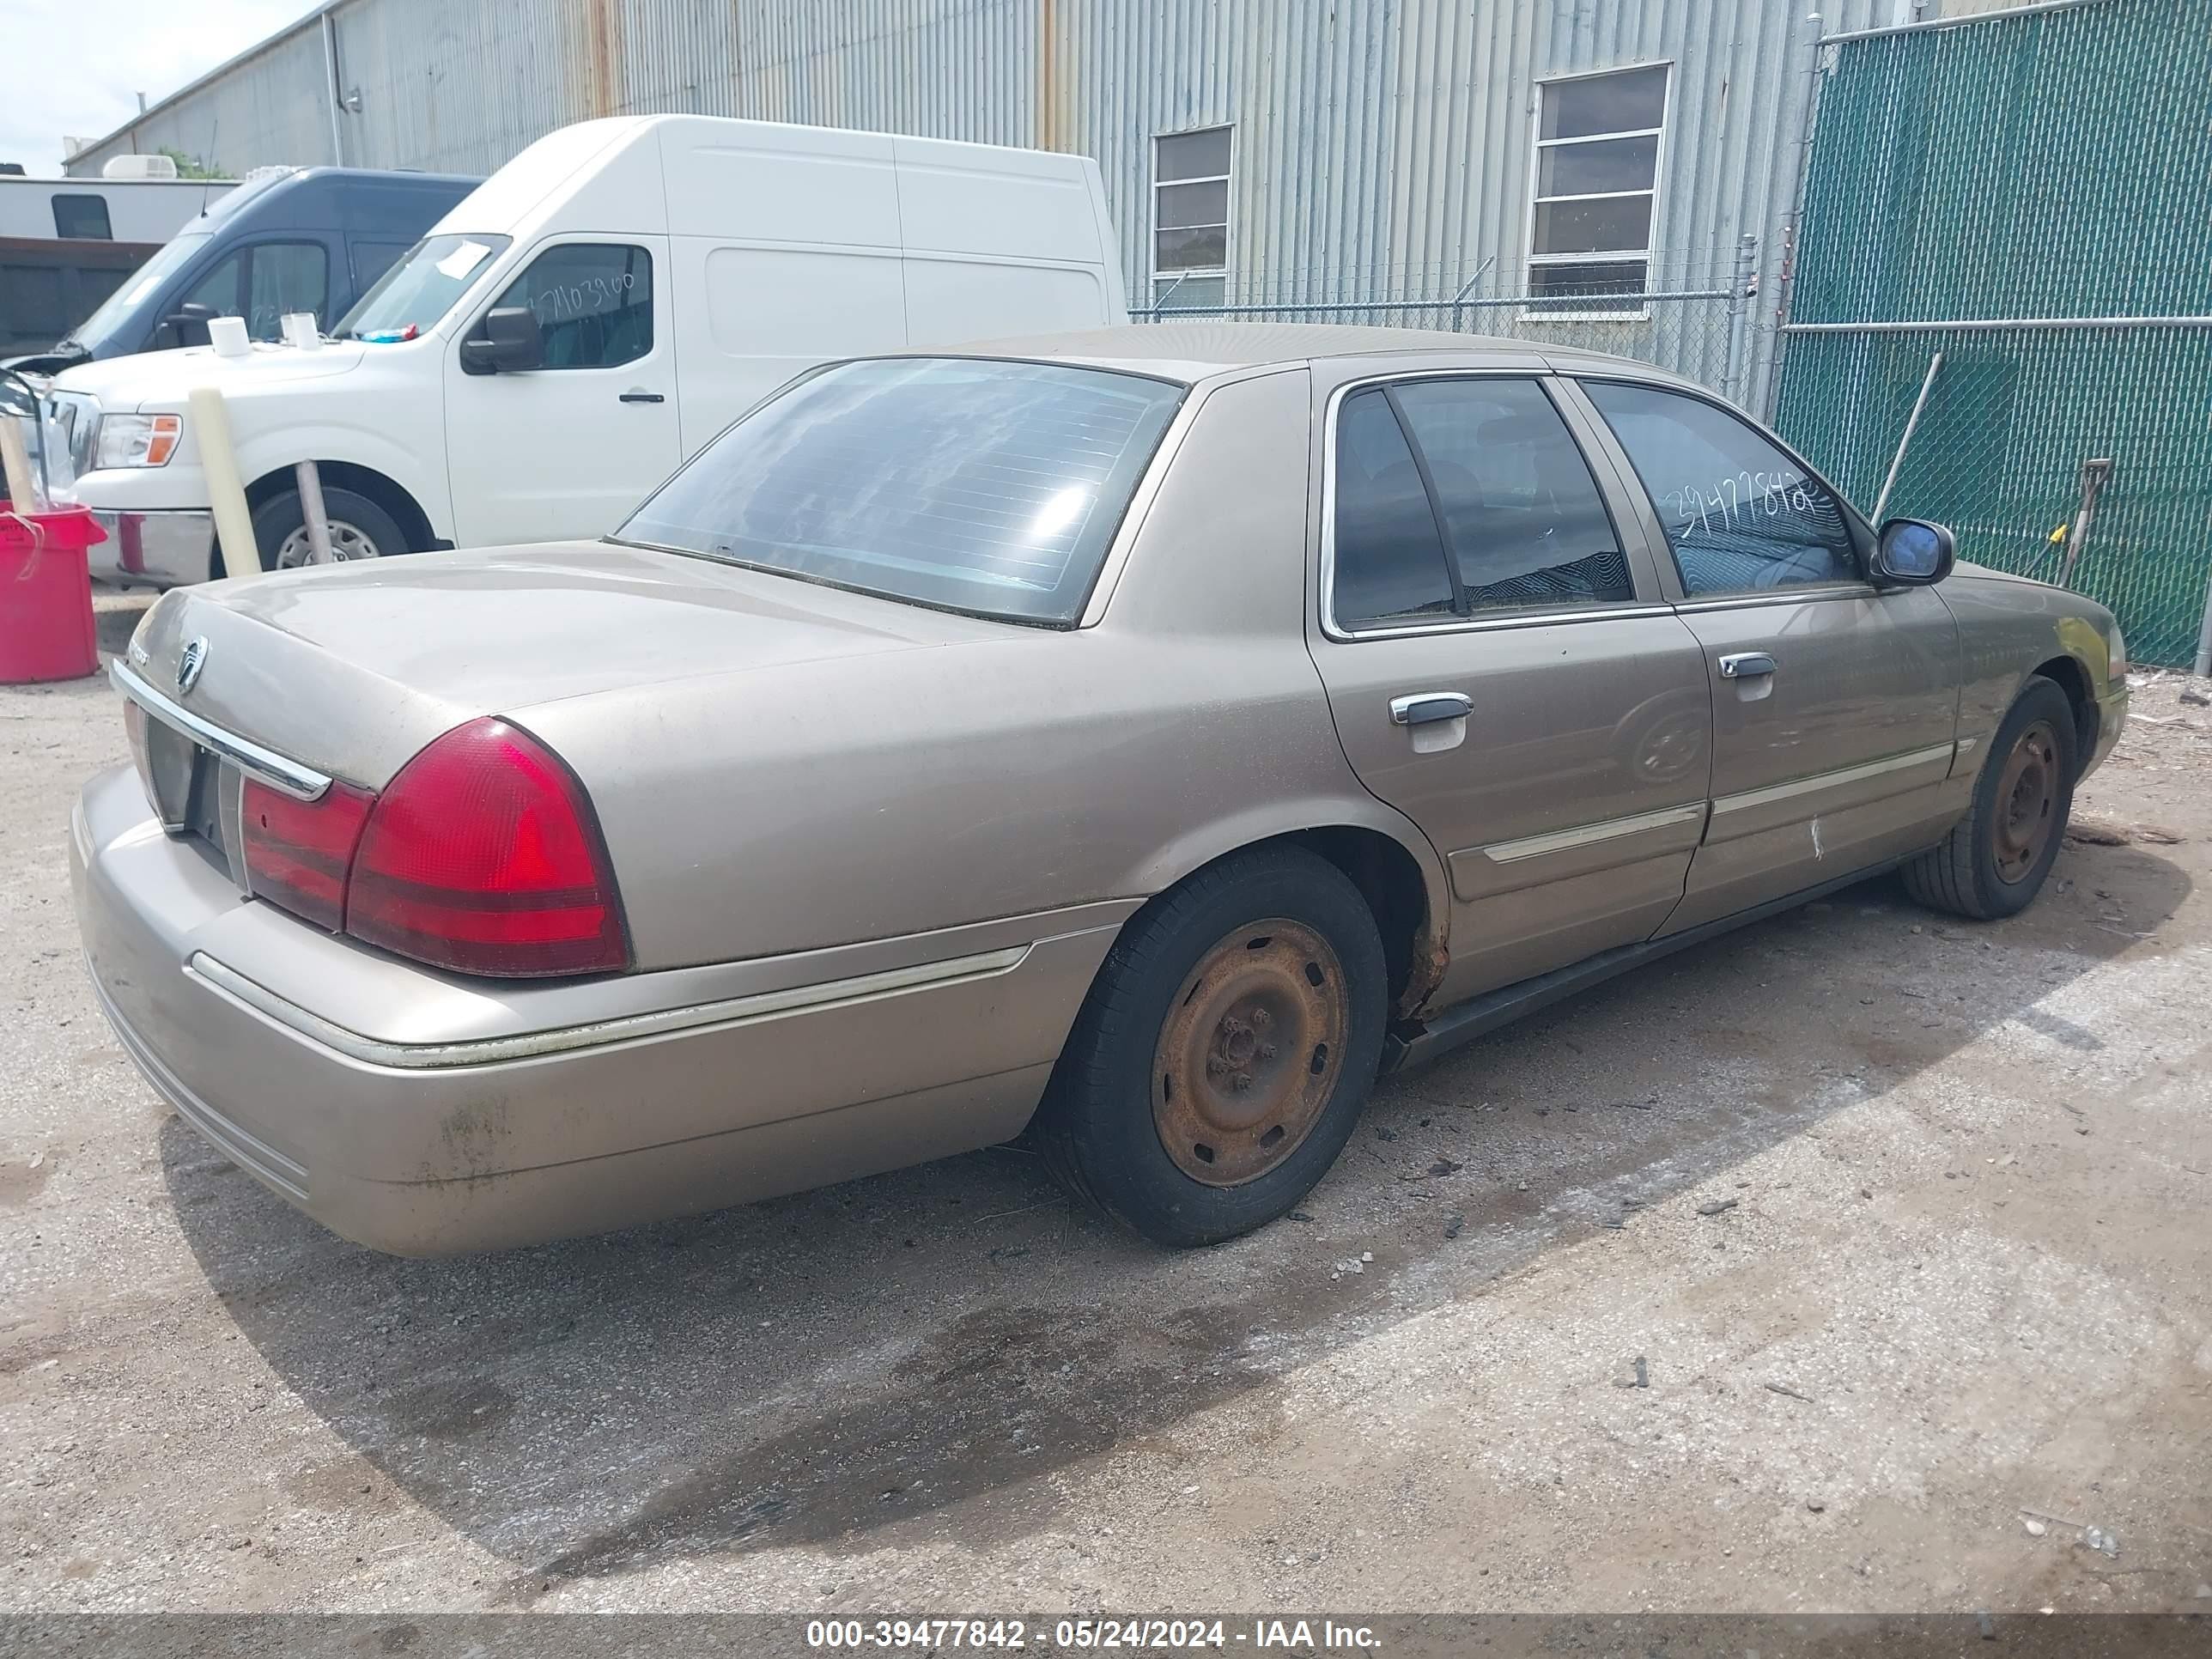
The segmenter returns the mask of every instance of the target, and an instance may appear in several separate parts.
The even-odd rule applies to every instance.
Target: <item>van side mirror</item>
[[[1927,586],[1940,581],[1950,573],[1955,560],[1955,541],[1952,532],[1944,526],[1913,519],[1890,520],[1881,530],[1875,562],[1876,578],[1883,584],[1899,586]]]
[[[474,336],[463,341],[460,349],[460,365],[470,374],[490,374],[532,370],[542,366],[542,340],[537,319],[529,307],[501,306],[489,312]]]
[[[176,311],[163,319],[162,327],[170,332],[177,346],[204,346],[210,343],[208,324],[216,314],[213,307],[201,302],[187,302],[179,306]]]

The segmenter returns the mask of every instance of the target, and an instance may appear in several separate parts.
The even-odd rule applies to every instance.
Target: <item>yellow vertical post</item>
[[[235,453],[226,406],[218,387],[205,385],[191,390],[188,408],[226,570],[232,574],[259,574],[263,568]]]

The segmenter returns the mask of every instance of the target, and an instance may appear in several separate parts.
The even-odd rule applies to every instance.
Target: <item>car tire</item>
[[[1386,1018],[1387,966],[1375,920],[1360,892],[1338,868],[1302,849],[1279,846],[1231,854],[1154,899],[1125,927],[1094,982],[1053,1073],[1033,1137],[1055,1171],[1083,1199],[1146,1238],[1166,1247],[1204,1246],[1243,1234],[1287,1212],[1328,1171],[1352,1133],[1377,1073]]]
[[[1970,809],[1941,844],[1906,863],[1901,873],[1911,896],[1929,908],[1977,920],[1999,920],[2023,910],[2041,888],[2063,842],[2078,770],[2079,737],[2073,705],[2059,685],[2040,676],[2031,678],[1999,727],[1976,783]]]
[[[333,556],[339,560],[383,556],[411,551],[407,538],[392,515],[377,502],[351,489],[325,485],[323,491],[326,517],[331,528]],[[264,569],[272,570],[301,563],[305,552],[306,516],[298,492],[288,490],[270,498],[252,514],[252,529]]]

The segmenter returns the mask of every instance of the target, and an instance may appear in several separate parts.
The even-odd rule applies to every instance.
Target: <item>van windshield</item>
[[[142,325],[130,331],[130,339],[119,337],[134,312],[212,239],[210,231],[186,229],[167,241],[60,343],[80,346],[93,355],[118,355],[141,350],[150,331]]]
[[[390,268],[336,326],[333,338],[400,339],[411,338],[434,327],[491,259],[508,245],[512,238],[496,234],[446,234],[424,238]]]
[[[1183,397],[1183,386],[1131,374],[1062,365],[986,360],[914,358],[848,362],[795,382],[719,437],[634,514],[613,539],[714,558],[921,605],[1021,622],[1068,627],[1079,617],[1133,492]]]

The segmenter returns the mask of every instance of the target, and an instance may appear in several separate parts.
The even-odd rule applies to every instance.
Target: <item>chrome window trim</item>
[[[1397,624],[1354,630],[1341,630],[1325,617],[1324,632],[1329,639],[1341,642],[1496,630],[1544,625],[1617,619],[1663,617],[1673,614],[1670,607],[1659,604],[1639,603],[1560,611],[1516,611],[1489,617],[1456,619],[1449,623]]]
[[[1787,799],[1827,787],[1856,782],[1915,766],[1955,760],[1958,748],[1956,742],[1947,742],[1848,767],[1821,772],[1784,782],[1714,799],[1711,804],[1714,817]]]
[[[158,692],[118,658],[110,663],[110,678],[116,688],[143,710],[272,787],[295,799],[310,802],[319,799],[331,788],[333,779],[219,727]]]
[[[444,1069],[528,1059],[653,1037],[740,1025],[1008,974],[1019,966],[1034,947],[1022,943],[989,951],[827,981],[497,1038],[436,1043],[392,1042],[364,1036],[314,1014],[202,951],[190,957],[186,970],[228,999],[311,1041],[362,1063],[403,1070]]]
[[[1703,821],[1711,803],[1700,801],[1587,824],[1504,842],[1489,844],[1476,849],[1495,863],[1509,863],[1696,820]]]
[[[1343,401],[1360,390],[1410,380],[1502,379],[1533,380],[1552,396],[1545,383],[1561,377],[1556,368],[1503,366],[1474,368],[1428,364],[1364,376],[1333,388],[1322,411],[1320,546],[1319,624],[1324,637],[1337,643],[1483,631],[1499,629],[1670,615],[1674,608],[1665,603],[1638,599],[1601,605],[1510,610],[1434,622],[1420,621],[1350,629],[1340,624],[1334,617],[1336,466],[1339,419]],[[1612,520],[1614,503],[1597,474],[1586,440],[1573,421],[1554,403],[1554,410],[1591,476],[1591,483]],[[1617,521],[1613,525],[1634,584],[1638,574],[1635,555]]]
[[[1671,607],[1677,614],[1698,614],[1747,607],[1759,607],[1818,600],[1879,598],[1881,592],[1865,581],[1810,584],[1802,586],[1747,592],[1684,600]]]

